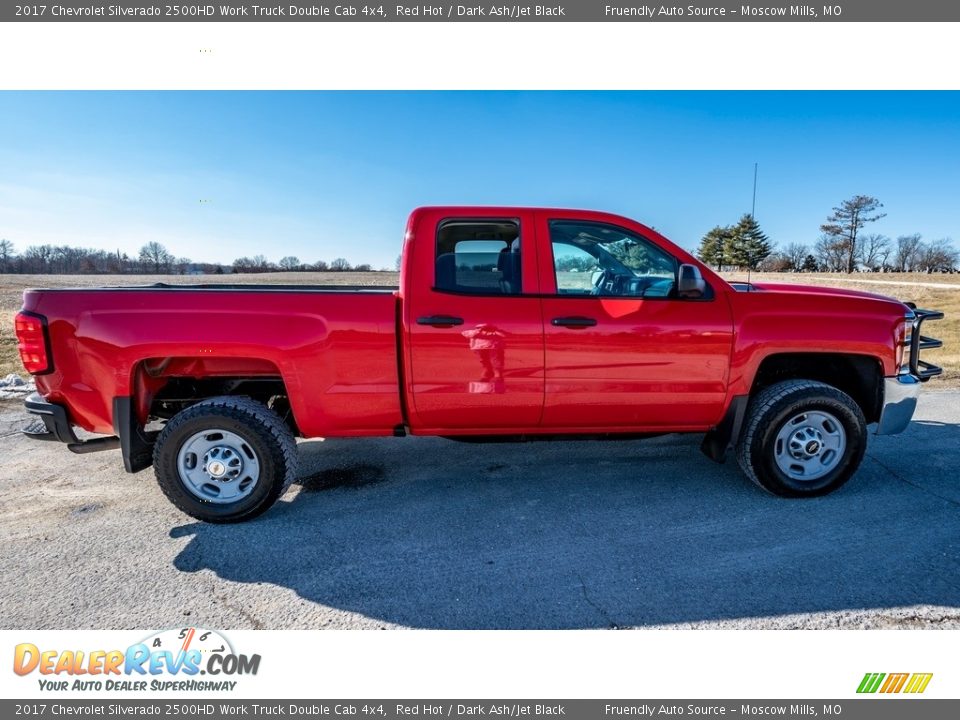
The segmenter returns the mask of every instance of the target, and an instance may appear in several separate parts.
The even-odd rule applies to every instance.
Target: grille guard
[[[942,368],[919,358],[922,350],[939,348],[943,346],[942,340],[922,335],[921,326],[927,320],[938,320],[944,317],[943,312],[916,308],[911,302],[906,304],[911,309],[912,319],[910,315],[905,316],[911,327],[909,336],[903,342],[904,346],[909,352],[909,372],[923,382],[942,373]]]

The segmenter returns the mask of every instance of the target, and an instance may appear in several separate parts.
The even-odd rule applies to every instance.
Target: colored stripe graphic
[[[907,693],[923,693],[932,678],[933,674],[931,673],[914,673],[904,692]]]
[[[933,677],[933,673],[892,673],[888,675],[881,673],[866,673],[856,691],[860,694],[870,694],[879,692],[883,694],[890,694],[905,693],[916,694],[923,693]]]
[[[892,673],[887,678],[880,690],[881,693],[899,693],[909,677],[909,673]]]
[[[885,676],[885,673],[866,673],[861,683],[856,692],[859,693],[872,693],[876,692]]]

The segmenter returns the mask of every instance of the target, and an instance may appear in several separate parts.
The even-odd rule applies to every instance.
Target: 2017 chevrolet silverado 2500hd
[[[941,372],[919,355],[940,342],[920,335],[922,322],[943,316],[873,294],[784,284],[729,284],[693,257],[641,223],[599,212],[524,208],[428,207],[412,212],[405,233],[399,289],[192,285],[27,291],[15,324],[20,353],[39,390],[25,405],[39,419],[24,431],[36,439],[62,441],[75,453],[119,447],[128,472],[154,467],[160,486],[177,508],[209,522],[239,521],[256,516],[278,499],[297,476],[296,438],[416,434],[477,440],[702,432],[705,455],[721,462],[731,449],[748,477],[769,492],[788,497],[816,496],[835,490],[855,472],[863,457],[870,423],[878,434],[901,432],[912,418],[921,382]],[[78,440],[74,426],[105,437]]]

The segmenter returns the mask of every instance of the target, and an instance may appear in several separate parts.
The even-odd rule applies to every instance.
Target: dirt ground
[[[915,420],[903,435],[871,437],[862,467],[846,486],[826,497],[796,502],[770,496],[748,482],[732,459],[719,466],[699,453],[699,435],[670,435],[642,441],[471,444],[421,437],[301,441],[299,480],[271,511],[251,522],[219,527],[195,522],[166,501],[150,470],[130,476],[123,471],[118,450],[76,456],[57,443],[38,443],[19,434],[25,415],[16,404],[0,402],[0,597],[0,628],[139,628],[176,626],[181,621],[221,629],[408,628],[625,628],[638,627],[862,629],[960,629],[960,493],[955,470],[960,459],[960,392],[924,390]]]

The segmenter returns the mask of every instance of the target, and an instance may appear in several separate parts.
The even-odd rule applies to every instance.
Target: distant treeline
[[[820,235],[813,245],[795,242],[775,249],[751,214],[744,215],[736,225],[714,227],[702,238],[696,254],[703,262],[719,269],[747,269],[771,272],[899,272],[954,273],[960,264],[960,254],[949,239],[924,240],[920,234],[901,235],[894,240],[881,234],[862,232],[867,225],[887,216],[879,210],[884,206],[875,197],[858,194],[836,207],[820,227]]]
[[[295,256],[285,256],[275,263],[261,255],[237,258],[230,264],[192,262],[189,258],[173,256],[160,242],[149,242],[143,246],[135,258],[125,253],[62,245],[31,245],[19,254],[11,241],[0,238],[0,273],[11,274],[208,274],[310,271],[370,272],[375,269],[369,264],[353,265],[344,258],[337,258],[330,262],[322,260],[312,263],[305,263]]]

